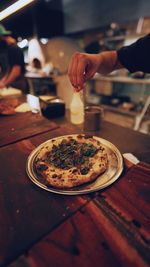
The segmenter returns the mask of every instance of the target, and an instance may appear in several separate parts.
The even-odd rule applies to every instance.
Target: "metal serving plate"
[[[93,139],[94,138],[101,142],[105,148],[107,152],[108,156],[108,169],[93,182],[84,184],[79,186],[77,186],[71,189],[56,189],[49,185],[46,185],[42,180],[37,174],[34,169],[34,162],[36,158],[37,155],[43,146],[47,145],[48,142],[51,142],[52,139],[55,140],[59,138],[64,138],[70,136],[77,136],[77,134],[72,134],[74,135],[67,135],[54,138],[51,139],[45,142],[40,145],[35,149],[32,151],[27,160],[26,170],[29,177],[33,183],[47,191],[59,194],[68,195],[76,195],[85,194],[97,191],[106,188],[117,180],[122,172],[123,168],[123,161],[122,156],[119,150],[113,144],[106,140],[98,137],[93,135]]]

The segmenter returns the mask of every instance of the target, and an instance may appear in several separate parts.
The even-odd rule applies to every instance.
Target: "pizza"
[[[49,185],[55,188],[62,189],[72,188],[93,181],[98,177],[105,172],[108,166],[108,156],[105,148],[103,144],[98,140],[92,136],[84,135],[66,135],[68,136],[59,137],[51,140],[45,143],[39,151],[35,158],[34,165],[35,171],[37,175],[43,179]]]

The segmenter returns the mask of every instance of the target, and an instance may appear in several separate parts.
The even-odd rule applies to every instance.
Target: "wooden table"
[[[137,156],[143,162],[130,168],[125,168],[120,178],[111,186],[102,191],[80,196],[67,196],[59,195],[44,191],[31,182],[25,171],[27,158],[32,150],[37,146],[48,139],[65,134],[78,133],[83,133],[82,126],[75,126],[71,124],[63,118],[58,119],[54,121],[46,121],[43,117],[37,119],[42,121],[37,124],[37,132],[35,133],[35,127],[33,117],[34,115],[30,113],[14,117],[12,126],[12,117],[3,118],[1,125],[5,125],[6,129],[6,138],[5,138],[3,129],[0,134],[1,145],[0,152],[1,171],[0,178],[0,266],[19,267],[27,266],[30,267],[56,267],[63,266],[68,267],[72,266],[83,267],[99,266],[103,267],[138,266],[149,266],[150,262],[150,248],[149,244],[150,236],[150,210],[149,206],[150,198],[150,158],[150,136],[145,135],[104,121],[100,131],[92,134],[105,138],[116,145],[122,153],[130,152]],[[12,127],[20,132],[14,139],[9,137],[8,131]],[[28,135],[26,128],[29,120],[33,122],[30,125]],[[44,126],[49,122],[49,128]],[[24,120],[24,126],[20,123]],[[29,116],[27,121],[25,116]]]
[[[19,113],[14,114],[11,116],[1,116],[0,119],[0,147],[13,143],[14,143],[20,140],[24,139],[49,131],[58,127],[56,123],[48,120],[43,117],[39,114],[34,114],[30,112],[27,112],[23,114]]]

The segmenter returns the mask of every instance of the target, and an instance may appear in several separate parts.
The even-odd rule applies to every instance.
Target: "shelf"
[[[111,111],[115,113],[120,113],[118,114],[126,115],[131,117],[135,117],[140,113],[138,112],[132,111],[124,109],[119,107],[115,107],[107,105],[101,104],[101,105],[104,109],[105,110]]]
[[[139,79],[130,77],[122,76],[104,76],[97,74],[92,78],[95,80],[110,82],[124,83],[139,84],[145,84],[150,85],[150,78],[148,79]]]
[[[144,36],[144,34],[123,34],[121,35],[111,36],[109,37],[105,37],[104,40],[109,41],[118,41],[122,40],[120,41],[125,40],[131,40],[129,39],[133,40],[131,39],[135,40],[133,39],[138,39]]]
[[[108,105],[101,104],[100,106],[103,108],[104,108],[104,110],[119,114],[130,117],[134,118],[140,114],[141,114],[141,110],[140,112],[136,111],[133,111],[127,110],[123,108],[119,107],[115,107]],[[149,120],[149,114],[145,114],[144,117],[145,120]]]

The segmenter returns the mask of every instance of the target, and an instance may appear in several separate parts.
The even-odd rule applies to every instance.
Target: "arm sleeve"
[[[15,65],[19,65],[21,68],[23,74],[25,68],[24,63],[24,56],[22,51],[19,47],[15,46],[11,46],[9,49],[9,62],[11,67],[13,67]]]
[[[140,71],[148,73],[150,73],[150,34],[149,34],[142,38],[141,38],[137,41],[129,46],[125,46],[123,47],[117,51],[118,57],[118,59],[123,66],[128,69],[131,73],[133,72]]]

